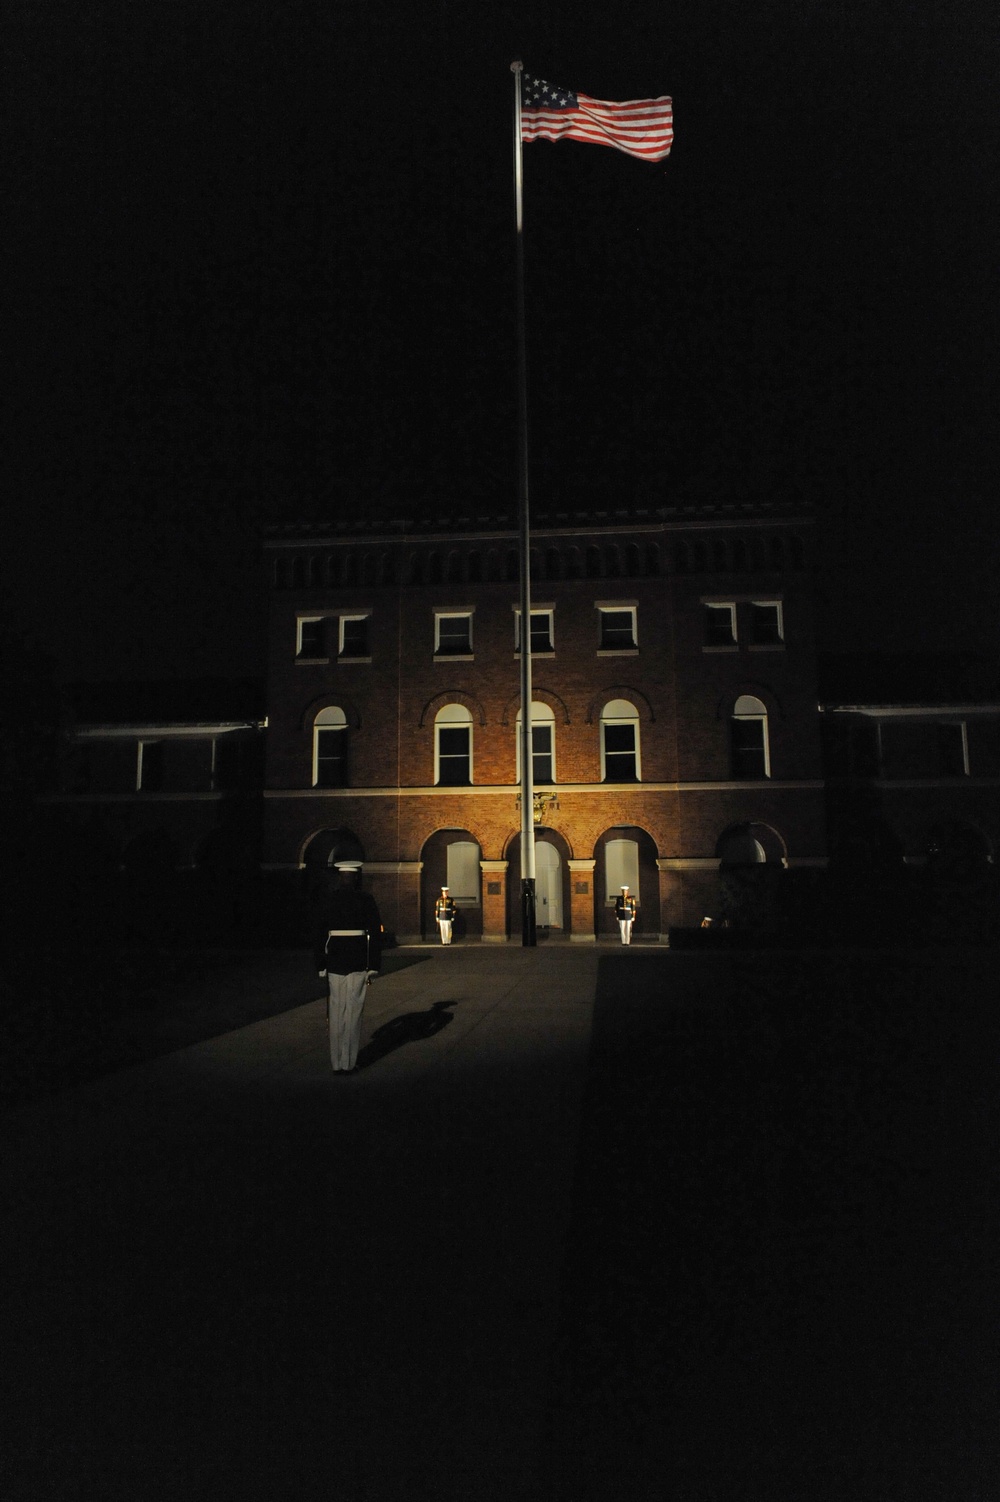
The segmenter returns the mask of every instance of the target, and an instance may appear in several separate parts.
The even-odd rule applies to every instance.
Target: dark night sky
[[[9,27],[6,144],[13,180],[7,307],[17,374],[8,475],[16,517],[6,544],[12,606],[68,678],[257,672],[262,611],[255,545],[261,523],[330,515],[345,507],[504,506],[515,494],[511,58],[553,81],[608,99],[673,94],[677,140],[670,159],[654,167],[597,147],[537,144],[525,149],[533,501],[737,499],[774,493],[812,497],[826,523],[825,644],[832,646],[996,651],[998,314],[996,293],[999,23],[991,0],[687,0],[623,0],[586,24],[579,4],[322,4],[317,0],[176,0],[168,6],[121,0],[22,0]]]

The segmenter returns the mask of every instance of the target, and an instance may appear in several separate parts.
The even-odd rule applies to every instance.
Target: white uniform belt
[[[367,930],[330,930],[327,937],[359,937],[366,936]]]

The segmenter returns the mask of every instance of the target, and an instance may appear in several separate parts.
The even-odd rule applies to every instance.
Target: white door
[[[563,925],[561,864],[559,853],[551,843],[539,841],[536,845],[536,923],[538,927],[547,927],[551,929],[561,929]]]

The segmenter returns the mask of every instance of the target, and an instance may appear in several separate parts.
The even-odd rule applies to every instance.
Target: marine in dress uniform
[[[456,907],[447,886],[442,886],[440,895],[435,904],[435,918],[440,931],[442,944],[451,944],[453,924],[456,914]]]
[[[631,941],[632,926],[636,916],[638,905],[637,900],[629,894],[628,885],[623,885],[615,905],[615,914],[618,921],[621,935],[621,942],[627,946]]]
[[[337,885],[320,903],[316,913],[314,931],[314,956],[319,974],[328,980],[328,1013],[331,1065],[334,1072],[351,1072],[356,1064],[367,985],[380,970],[382,929],[379,911],[373,897],[356,886],[360,862],[336,862]]]

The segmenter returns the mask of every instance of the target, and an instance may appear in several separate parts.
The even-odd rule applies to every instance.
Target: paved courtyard
[[[358,1074],[330,1076],[321,1000],[16,1111],[6,1122],[1,1188],[4,1212],[4,1495],[17,1498],[424,1498],[583,1502],[590,1498],[995,1498],[1000,1492],[995,1437],[996,1032],[989,951],[926,957],[671,954],[654,948],[431,949],[371,989]]]

